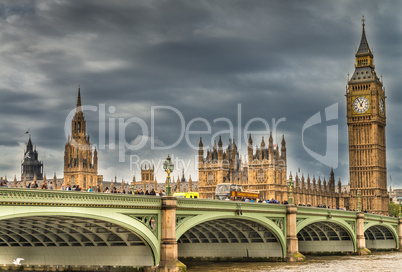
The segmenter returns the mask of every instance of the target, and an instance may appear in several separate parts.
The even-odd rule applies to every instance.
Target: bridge
[[[0,196],[0,265],[12,265],[14,259],[24,258],[23,265],[44,266],[119,266],[142,267],[157,271],[178,271],[186,269],[184,263],[190,260],[265,260],[301,261],[305,259],[303,254],[316,253],[336,254],[341,253],[370,254],[370,250],[399,250],[402,242],[402,219],[366,213],[288,205],[268,204],[167,197],[152,197],[132,195],[7,188],[1,188]]]

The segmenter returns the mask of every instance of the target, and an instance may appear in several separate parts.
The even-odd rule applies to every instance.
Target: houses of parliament
[[[221,138],[216,142],[211,150],[204,150],[203,142],[200,138],[198,153],[198,182],[190,180],[190,186],[183,186],[185,182],[184,174],[174,187],[178,190],[199,190],[200,198],[214,198],[216,185],[220,183],[230,183],[241,184],[245,190],[259,191],[262,199],[274,199],[284,203],[289,197],[289,188],[288,183],[291,177],[294,182],[293,194],[295,204],[325,205],[332,207],[343,207],[357,211],[359,199],[362,210],[382,214],[388,214],[389,197],[387,190],[386,149],[385,135],[386,117],[385,89],[375,70],[374,57],[367,40],[365,32],[365,22],[363,17],[361,41],[355,55],[355,71],[348,81],[346,92],[349,158],[349,189],[345,190],[340,180],[336,181],[334,171],[330,171],[328,178],[294,173],[289,175],[287,171],[287,157],[286,136],[282,137],[280,145],[274,145],[272,134],[266,136],[254,147],[255,139],[248,137],[248,149],[246,159],[241,159],[235,139],[231,139],[224,150]],[[91,146],[90,137],[86,133],[86,123],[81,104],[81,94],[79,88],[76,112],[71,123],[72,131],[65,144],[64,161],[64,176],[60,183],[65,184],[78,185],[84,189],[98,185],[103,182],[103,177],[98,174],[98,151]],[[38,153],[33,148],[30,137],[22,163],[21,180],[46,179],[43,175],[43,162],[38,160]],[[163,188],[165,184],[158,184],[154,176],[154,166],[143,169],[141,174],[142,180],[136,181],[134,177],[131,186],[146,188],[151,186]]]
[[[357,210],[359,196],[361,203],[361,210],[382,214],[388,214],[389,206],[389,199],[387,189],[385,127],[386,123],[385,90],[382,82],[375,72],[374,57],[368,44],[365,32],[365,21],[363,17],[361,41],[355,55],[355,70],[351,78],[349,78],[345,96],[346,96],[348,133],[350,190],[342,190],[341,180],[335,181],[334,173],[332,168],[328,180],[324,179],[296,174],[295,178],[290,175],[294,182],[294,202],[306,205],[326,205],[332,207],[345,207],[352,210]],[[223,151],[221,140],[204,154],[203,143],[200,139],[198,155],[199,189],[201,198],[213,198],[216,185],[223,182],[238,183],[244,188],[255,191],[259,191],[262,198],[267,199],[273,199],[283,202],[287,200],[289,196],[287,170],[286,138],[283,136],[280,147],[274,147],[272,135],[269,135],[267,146],[263,137],[259,146],[253,147],[253,139],[249,136],[247,160],[241,160],[234,140],[229,142],[228,147]]]

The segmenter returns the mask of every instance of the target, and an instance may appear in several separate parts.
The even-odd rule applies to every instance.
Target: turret
[[[218,160],[217,159],[217,147],[216,140],[214,140],[214,144],[212,154],[212,161]]]
[[[97,169],[98,161],[98,155],[96,147],[94,151],[93,164],[95,169]]]
[[[331,168],[331,170],[329,182],[329,191],[334,192],[335,188],[335,181],[333,168]]]
[[[188,189],[190,192],[193,191],[192,188],[192,179],[190,174],[189,179],[189,183],[188,181],[189,185],[188,183],[189,187],[189,189]]]
[[[248,143],[248,163],[250,164],[253,160],[253,142],[251,136],[251,134],[249,134]]]
[[[313,181],[312,179],[313,184],[313,188],[312,189],[314,193],[316,190],[316,180],[314,175],[313,177]]]
[[[322,189],[321,184],[321,180],[319,176],[318,183],[318,190],[321,194]]]
[[[273,141],[272,132],[270,132],[269,143],[268,147],[269,159],[273,159],[274,157],[274,150]]]
[[[27,144],[27,148],[25,154],[29,152],[33,152],[33,147],[31,139],[31,137],[29,134],[29,140]]]
[[[338,181],[338,186],[337,184],[338,188],[338,193],[341,193],[342,191],[342,186],[340,178]]]
[[[231,154],[232,158],[231,158],[234,164],[236,164],[237,158],[237,146],[235,142],[235,139],[233,138],[232,150]]]
[[[284,135],[283,135],[281,143],[281,158],[285,163],[286,161],[286,142],[284,138]]]
[[[264,138],[262,135],[262,139],[260,147],[261,152],[259,154],[259,158],[257,159],[261,160],[263,159],[263,155],[265,147],[265,143]]]
[[[180,192],[180,182],[181,184],[180,179],[178,176],[177,181],[177,191],[175,192]]]
[[[218,161],[221,162],[222,162],[223,158],[223,152],[222,143],[221,136],[219,137],[218,146]]]

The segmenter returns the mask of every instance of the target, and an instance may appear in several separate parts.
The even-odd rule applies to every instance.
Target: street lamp
[[[292,189],[294,185],[294,182],[292,180],[292,176],[290,175],[288,183],[289,189],[289,204],[292,205],[293,205],[293,198]]]
[[[163,167],[164,169],[167,174],[167,181],[166,192],[166,196],[171,196],[170,176],[174,169],[174,165],[171,160],[170,155],[168,155],[168,156],[165,161],[164,160]]]

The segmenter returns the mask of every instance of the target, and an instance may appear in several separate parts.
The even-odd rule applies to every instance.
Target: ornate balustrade
[[[161,197],[155,197],[136,195],[102,193],[87,192],[67,191],[51,190],[29,189],[1,188],[0,191],[0,205],[29,205],[71,206],[97,207],[108,208],[116,208],[120,207],[125,208],[149,208],[160,209],[162,205]]]

